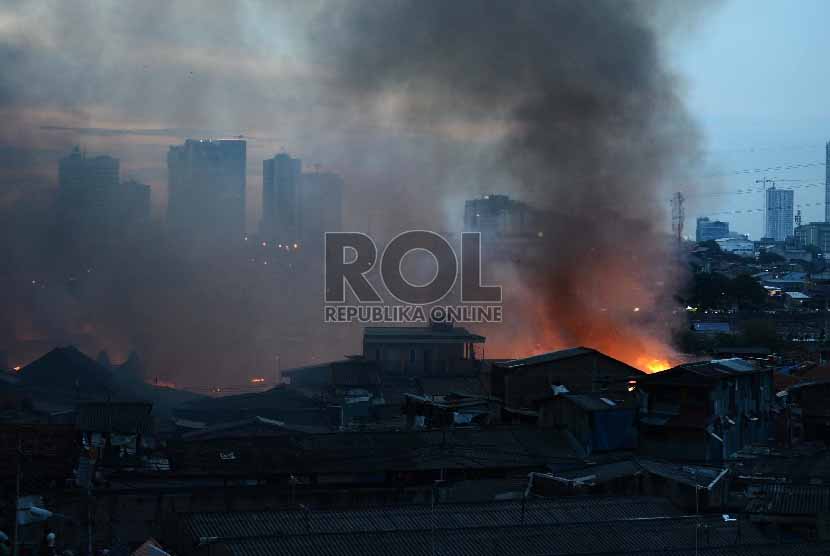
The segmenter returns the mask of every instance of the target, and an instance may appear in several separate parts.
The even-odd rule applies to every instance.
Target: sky
[[[166,197],[164,154],[167,146],[189,135],[245,135],[250,141],[249,228],[258,220],[260,160],[284,148],[311,163],[335,169],[360,162],[357,174],[373,171],[380,162],[365,155],[377,144],[392,139],[410,147],[425,130],[384,128],[386,121],[361,122],[362,113],[326,96],[321,87],[326,71],[310,56],[305,31],[312,14],[321,9],[322,2],[286,2],[275,10],[253,0],[231,4],[215,0],[195,6],[189,2],[103,3],[81,2],[70,7],[64,2],[4,0],[0,2],[0,55],[7,73],[0,86],[0,112],[6,123],[0,144],[32,144],[58,152],[78,142],[92,152],[107,151],[121,158],[125,174],[152,184],[157,212],[161,215]],[[763,230],[762,212],[745,213],[763,207],[763,192],[733,194],[737,190],[758,189],[755,179],[779,179],[778,187],[794,187],[805,222],[821,219],[823,166],[735,174],[743,171],[823,162],[823,144],[830,135],[830,116],[823,103],[830,84],[824,53],[830,52],[830,39],[825,24],[830,18],[830,3],[819,0],[727,0],[703,3],[685,32],[682,18],[672,24],[682,28],[669,36],[665,59],[681,81],[690,114],[702,130],[704,155],[694,184],[666,183],[666,201],[676,189],[687,194],[686,232],[692,236],[697,215],[729,220],[735,230],[759,238]],[[171,133],[119,136],[59,131],[55,127],[175,130]],[[465,138],[480,131],[447,124],[446,136]],[[23,95],[25,102],[2,104],[4,96]],[[362,145],[344,155],[342,140]]]
[[[824,144],[830,137],[830,109],[827,102],[830,83],[827,55],[830,51],[830,38],[826,24],[830,19],[830,3],[820,0],[801,0],[794,2],[775,0],[731,0],[712,8],[695,32],[681,38],[670,50],[670,63],[686,82],[688,109],[703,131],[706,159],[698,186],[698,196],[689,195],[686,229],[693,236],[695,217],[708,215],[730,222],[732,229],[758,239],[763,233],[763,212],[745,213],[749,209],[764,209],[764,196],[756,179],[778,179],[777,187],[794,188],[796,206],[801,208],[804,222],[823,220]],[[804,164],[818,165],[785,170],[753,171]],[[751,188],[753,193],[730,193]],[[754,172],[735,174],[748,168]]]

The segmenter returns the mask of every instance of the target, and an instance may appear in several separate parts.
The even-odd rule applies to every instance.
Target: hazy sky
[[[796,205],[800,205],[805,222],[823,220],[824,165],[736,175],[736,171],[806,164],[824,163],[824,144],[830,137],[830,64],[830,34],[826,31],[830,17],[830,2],[823,0],[730,0],[715,9],[694,33],[682,38],[671,50],[671,61],[687,81],[689,109],[704,131],[709,167],[703,169],[702,176],[720,175],[700,180],[701,196],[690,198],[686,221],[689,235],[694,233],[694,219],[699,215],[718,213],[716,217],[729,221],[734,229],[757,239],[763,232],[763,212],[729,214],[732,210],[763,209],[763,192],[707,196],[703,193],[730,192],[760,187],[754,181],[763,177],[797,181],[779,181],[779,187],[794,187]]]
[[[380,162],[367,156],[378,142],[386,147],[390,132],[382,118],[367,125],[360,110],[325,95],[326,72],[309,60],[304,35],[309,16],[321,3],[288,1],[278,6],[254,0],[111,3],[0,0],[0,57],[4,74],[0,79],[0,113],[6,130],[0,130],[0,146],[31,143],[59,152],[78,141],[92,152],[109,152],[121,158],[125,174],[151,183],[158,206],[163,206],[165,192],[164,150],[187,135],[238,134],[249,136],[249,227],[256,226],[260,160],[284,147],[308,161],[338,170],[348,164],[369,175]],[[823,162],[823,143],[830,135],[830,117],[823,103],[830,85],[826,56],[830,51],[830,2],[819,0],[727,0],[704,4],[704,18],[696,18],[688,32],[673,33],[666,59],[686,84],[690,112],[704,130],[706,155],[696,184],[666,184],[666,206],[673,190],[687,192],[687,233],[692,235],[697,215],[710,215],[730,221],[735,229],[757,238],[762,234],[763,212],[731,212],[763,209],[763,193],[722,194],[756,187],[764,172],[735,174],[739,171]],[[794,187],[806,222],[821,218],[823,165],[766,172],[767,178],[779,178],[780,187]],[[42,126],[161,129],[174,127],[174,133],[139,136],[106,136],[42,130]],[[450,139],[486,135],[491,131],[448,124],[441,132]],[[401,134],[399,153],[414,152],[419,133],[432,131],[409,128]]]

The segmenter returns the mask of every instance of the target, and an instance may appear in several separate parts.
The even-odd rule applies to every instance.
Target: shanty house
[[[582,448],[587,456],[595,451],[602,451],[632,449],[636,448],[636,408],[632,400],[613,400],[598,393],[577,394],[573,393],[563,393],[549,396],[539,402],[539,425],[565,430]]]
[[[640,411],[640,451],[651,456],[714,462],[723,461],[742,448],[753,443],[766,441],[770,432],[773,385],[772,369],[760,367],[740,359],[726,359],[685,364],[644,377],[638,381],[638,387],[643,394]]]
[[[485,343],[485,338],[471,333],[464,328],[442,323],[433,323],[427,327],[368,327],[364,330],[363,345],[363,355],[365,360],[377,362],[384,374],[412,376],[444,376],[475,375],[478,371],[476,345]]]
[[[514,409],[531,408],[534,401],[540,397],[540,393],[549,392],[552,386],[561,385],[571,392],[580,393],[599,392],[614,396],[626,394],[634,381],[645,375],[642,371],[591,348],[580,347],[547,353],[526,358],[494,363],[490,373],[492,395],[504,399],[506,407]]]
[[[822,441],[826,443],[830,440],[830,398],[830,380],[821,380],[797,384],[788,388],[789,400],[792,413],[799,416],[804,440],[809,441]]]

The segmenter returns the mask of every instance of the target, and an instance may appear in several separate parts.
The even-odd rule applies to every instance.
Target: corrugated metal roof
[[[639,379],[639,385],[644,386],[651,384],[689,384],[698,385],[709,382],[715,382],[721,379],[746,374],[766,372],[766,369],[757,367],[754,363],[738,358],[731,358],[683,364],[661,372],[651,374]]]
[[[558,460],[574,460],[579,456],[561,432],[521,427],[500,427],[489,429],[463,429],[415,431],[352,432],[263,436],[236,439],[230,438],[182,443],[173,459],[180,470],[197,469],[219,473],[264,472],[259,465],[267,465],[267,471],[274,474],[289,473],[309,473],[328,474],[445,469],[526,469],[537,468]],[[221,461],[221,452],[235,451],[238,457],[232,464]]]
[[[748,503],[746,511],[752,513],[788,515],[816,515],[820,513],[830,513],[830,486],[808,485],[763,484],[749,487],[749,494],[755,498]]]
[[[577,394],[573,393],[566,393],[558,395],[572,402],[581,408],[587,411],[604,411],[617,409],[617,410],[626,408],[623,404],[618,404],[610,400],[604,401],[607,399],[598,393],[594,394],[590,393]]]
[[[434,509],[421,505],[344,510],[325,510],[317,511],[289,510],[264,512],[197,513],[185,517],[185,529],[194,541],[206,537],[229,538],[252,538],[260,536],[294,535],[388,531],[415,531],[435,527],[441,529],[460,529],[482,527],[498,527],[521,525],[543,525],[617,520],[636,517],[640,518],[677,516],[681,514],[667,499],[655,497],[579,497],[554,500],[529,499],[526,503],[523,517],[521,501],[512,501],[466,504],[437,504]]]
[[[458,556],[492,554],[501,556],[587,554],[603,554],[608,555],[637,553],[676,554],[678,550],[694,551],[697,545],[702,555],[706,549],[721,548],[735,555],[739,538],[741,545],[762,545],[768,542],[754,525],[742,522],[739,536],[737,524],[711,520],[699,531],[696,518],[666,518],[650,520],[636,519],[589,523],[448,529],[362,532],[341,534],[316,534],[238,541],[223,543],[232,555],[245,556],[306,555],[315,556],[334,555],[389,556],[422,556],[429,553]]]
[[[530,366],[555,361],[581,356],[593,354],[602,354],[593,348],[579,347],[575,347],[546,353],[519,359],[515,359],[503,362],[497,363],[497,366],[505,368],[512,368],[524,366]]]

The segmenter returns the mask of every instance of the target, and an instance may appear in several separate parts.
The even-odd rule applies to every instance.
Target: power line
[[[817,167],[826,166],[826,162],[811,162],[807,163],[802,163],[782,165],[765,168],[754,168],[738,170],[728,172],[708,174],[701,176],[703,179],[737,175],[745,175],[772,172],[778,172],[804,168]]]
[[[732,195],[740,195],[762,193],[767,189],[763,187],[760,186],[730,190],[708,193],[692,193],[684,195],[686,198],[713,197]],[[808,183],[801,183],[793,185],[777,189],[806,189],[816,187],[824,187],[826,182],[810,182]],[[771,180],[777,183],[786,182],[803,181],[801,180],[791,180],[783,179],[781,180]]]
[[[729,211],[712,212],[706,214],[710,216],[718,215],[741,214],[763,213],[767,209],[763,208],[752,208],[750,209],[745,209]],[[801,203],[796,206],[800,207],[822,207],[826,205],[824,201],[819,202],[809,203]]]

